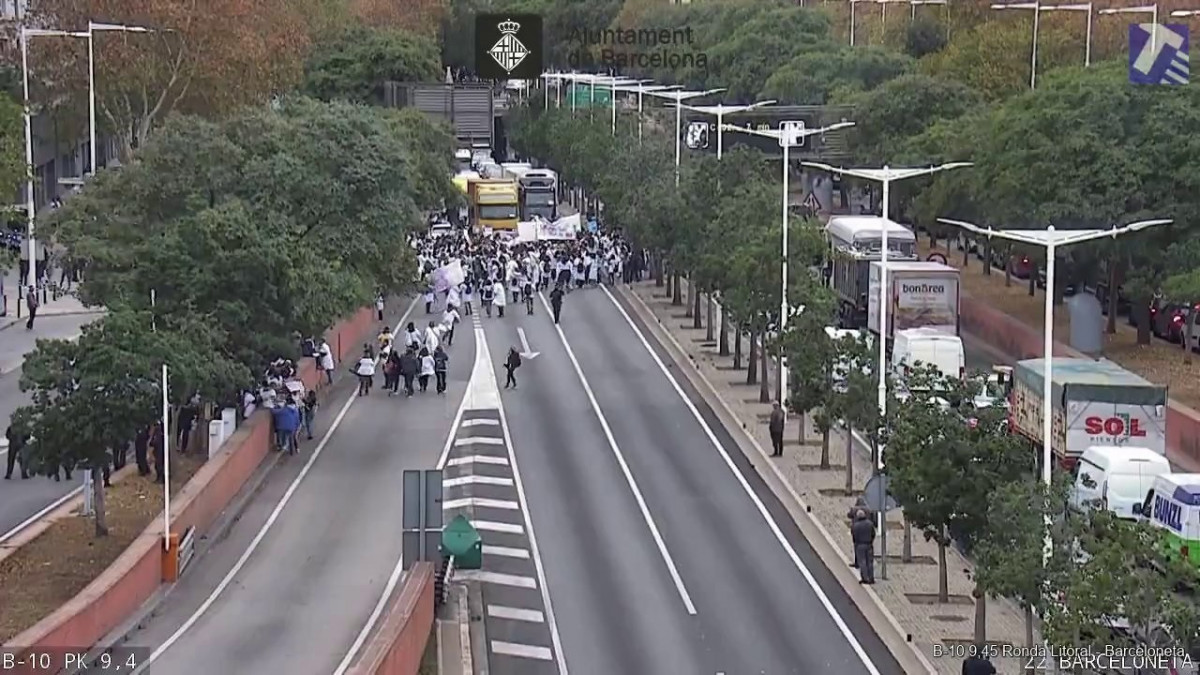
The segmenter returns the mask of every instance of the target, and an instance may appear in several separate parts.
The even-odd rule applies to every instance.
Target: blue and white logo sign
[[[1184,24],[1129,24],[1129,81],[1135,84],[1154,84],[1181,85],[1189,83],[1189,45],[1188,25]]]

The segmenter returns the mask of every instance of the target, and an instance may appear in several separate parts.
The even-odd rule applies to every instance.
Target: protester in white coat
[[[323,340],[317,350],[317,362],[319,369],[325,372],[328,384],[332,384],[335,364],[331,348],[326,340]]]
[[[502,318],[504,315],[504,309],[507,303],[506,294],[506,290],[503,283],[498,279],[493,285],[493,293],[494,295],[492,303],[498,310],[498,316]]]

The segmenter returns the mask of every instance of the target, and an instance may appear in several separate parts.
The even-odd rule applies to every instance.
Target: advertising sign
[[[1166,410],[1158,407],[1082,401],[1068,401],[1065,409],[1055,405],[1052,418],[1052,450],[1061,457],[1081,455],[1088,446],[1127,446],[1144,447],[1165,455]],[[1042,396],[1040,391],[1033,391],[1020,379],[1014,382],[1010,412],[1010,418],[1016,430],[1039,444],[1042,438]]]
[[[924,275],[907,273],[898,270],[889,272],[890,290],[887,322],[888,326],[887,335],[894,335],[895,331],[923,327],[938,329],[950,334],[957,334],[959,301],[959,290],[957,278],[943,274]],[[869,271],[868,330],[879,333],[879,289],[881,269],[879,265],[872,264]]]

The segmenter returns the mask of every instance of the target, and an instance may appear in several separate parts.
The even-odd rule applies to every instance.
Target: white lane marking
[[[502,477],[498,477],[474,475],[467,475],[443,480],[443,488],[456,487],[473,484],[512,487],[514,484],[512,479]]]
[[[521,525],[482,520],[472,521],[472,525],[478,530],[489,531],[508,534],[524,535],[525,531]]]
[[[241,556],[217,586],[197,609],[184,623],[144,660],[138,670],[143,671],[176,643],[210,608],[231,583],[263,541],[328,444],[352,406],[360,398],[356,390],[351,393],[307,461]],[[399,330],[419,301],[415,298],[396,325],[394,330]]]
[[[482,553],[485,555],[491,555],[521,559],[529,559],[530,555],[528,551],[524,549],[518,548],[498,546],[491,546],[484,544],[482,547]]]
[[[675,563],[666,546],[665,542],[626,460],[618,445],[605,416],[600,407],[592,389],[560,325],[554,324],[554,328],[557,332],[603,431],[609,445],[635,498],[645,522],[648,527],[673,580],[675,586],[689,615],[696,615],[697,611],[685,586]],[[547,314],[551,314],[551,309],[544,295],[539,292],[539,296],[546,310]]]
[[[531,623],[544,623],[544,616],[542,612],[535,610],[516,608],[494,605],[489,605],[487,608],[488,615],[496,618],[528,622]]]
[[[481,437],[466,437],[454,441],[454,446],[458,447],[475,444],[482,445],[504,445],[504,440],[499,438]]]
[[[620,313],[700,426],[757,509],[777,540],[808,584],[869,673],[879,675],[878,670],[830,600],[784,535],[776,522],[698,410],[628,314],[607,288],[601,286],[602,290]]]
[[[486,418],[475,418],[473,419],[463,420],[460,425],[461,428],[467,428],[475,426],[497,426],[501,423],[498,420]]]
[[[519,505],[516,501],[471,497],[458,499],[443,501],[443,510],[472,507],[489,508],[507,510],[519,510]]]
[[[447,466],[460,466],[470,464],[487,464],[503,466],[508,466],[509,462],[506,457],[479,455],[472,455],[448,459]]]
[[[455,570],[455,577],[463,579],[485,583],[529,589],[537,589],[537,583],[534,578],[523,576],[498,573],[481,570]]]
[[[492,651],[497,654],[547,661],[554,660],[550,649],[543,647],[493,640],[491,643]]]
[[[69,500],[81,494],[83,487],[79,486],[60,497],[7,532],[0,536],[0,545],[1,545],[14,538],[24,530],[40,520]]]
[[[489,384],[495,391],[501,426],[520,504],[523,517],[528,529],[527,534],[550,633],[559,675],[568,675],[568,671],[543,565],[519,468],[510,429],[493,368],[484,330],[482,323],[475,321],[476,340],[481,344],[482,359],[486,359],[488,365],[486,377]]]
[[[335,675],[344,675],[349,669],[381,617],[396,587],[404,574],[404,562],[402,554],[394,566],[384,590],[378,599],[367,621],[356,637],[350,648],[335,671]],[[443,450],[443,457],[451,445],[465,409],[467,398],[465,394],[457,410],[445,442]],[[413,304],[405,314],[405,318],[416,304],[415,298]],[[395,330],[399,330],[399,322]]]

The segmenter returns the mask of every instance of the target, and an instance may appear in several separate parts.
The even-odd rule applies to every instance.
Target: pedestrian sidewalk
[[[52,287],[56,285],[59,279],[58,270],[51,269],[47,278],[53,282],[42,287],[39,291],[41,302],[37,314],[38,319],[54,316],[98,316],[103,313],[103,309],[85,307],[73,293],[74,285],[71,292],[56,294]],[[24,280],[20,278],[19,271],[14,264],[14,268],[5,272],[2,278],[3,299],[0,305],[0,332],[19,322],[23,323],[29,316],[24,299]],[[0,358],[0,373],[6,363]]]
[[[830,470],[820,470],[820,435],[810,424],[803,435],[807,442],[801,445],[800,416],[789,415],[785,431],[785,450],[783,458],[769,458],[770,441],[767,426],[771,405],[759,403],[759,385],[747,386],[745,369],[733,370],[732,357],[718,356],[718,341],[706,341],[705,330],[694,330],[685,305],[672,306],[664,288],[656,288],[652,281],[621,288],[636,306],[642,304],[687,355],[726,407],[760,446],[761,456],[748,458],[756,468],[769,462],[790,487],[794,497],[831,536],[842,559],[824,560],[828,566],[847,566],[853,557],[847,514],[872,471],[869,450],[857,441],[851,454],[857,490],[848,495],[845,490],[846,441],[844,435],[836,432],[830,442]],[[937,547],[914,530],[911,543],[911,562],[902,562],[903,527],[902,510],[888,513],[887,580],[882,579],[880,558],[875,563],[877,583],[861,594],[851,593],[856,603],[877,602],[887,611],[865,607],[861,610],[867,618],[891,616],[938,673],[950,675],[960,673],[963,656],[973,641],[975,604],[971,596],[973,564],[952,548],[946,550],[950,603],[937,604],[938,576]],[[1013,646],[1018,654],[1024,652],[1024,616],[1016,604],[1008,600],[989,598],[986,609],[987,640],[1001,650]],[[1016,672],[1026,665],[1017,659],[992,659],[999,672]],[[896,631],[892,625],[876,625],[877,632]],[[775,392],[773,368],[770,391]],[[823,551],[814,541],[814,550]],[[719,327],[719,311],[714,319]]]

